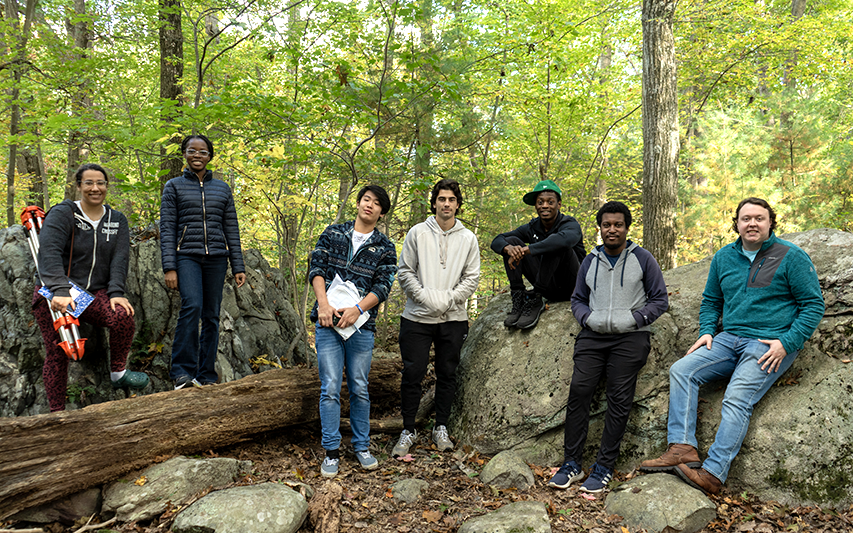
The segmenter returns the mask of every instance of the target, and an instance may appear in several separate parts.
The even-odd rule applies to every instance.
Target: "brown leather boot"
[[[721,481],[703,468],[694,469],[690,468],[683,464],[679,464],[676,468],[676,473],[687,483],[693,487],[702,490],[707,493],[712,494],[718,494],[723,486]]]
[[[673,471],[677,465],[683,464],[693,468],[697,468],[701,466],[697,449],[691,445],[685,444],[671,444],[666,452],[657,459],[647,460],[640,464],[640,471],[650,472]]]

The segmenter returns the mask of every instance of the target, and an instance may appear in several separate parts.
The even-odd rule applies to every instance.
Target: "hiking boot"
[[[340,458],[332,458],[327,455],[321,465],[321,476],[327,478],[331,478],[336,476],[338,472],[338,467],[340,462]]]
[[[553,475],[548,484],[551,487],[562,489],[566,489],[573,483],[583,478],[584,474],[580,465],[576,462],[572,460],[564,462],[558,471]]]
[[[144,389],[149,384],[150,380],[146,373],[142,372],[126,371],[124,375],[119,379],[115,381],[112,381],[112,387],[117,388]]]
[[[708,472],[703,468],[694,469],[690,468],[683,464],[676,465],[675,473],[691,486],[710,494],[717,494],[721,491],[722,482],[712,474]]]
[[[599,493],[604,491],[612,478],[613,471],[596,463],[593,466],[589,475],[585,482],[581,485],[580,490],[589,493]]]
[[[432,431],[432,440],[438,451],[452,450],[454,446],[453,442],[449,438],[447,430],[444,425],[437,425]]]
[[[535,327],[538,322],[541,313],[545,308],[545,304],[542,298],[539,294],[534,292],[526,295],[525,303],[522,310],[521,315],[515,325],[518,329],[529,329]]]
[[[173,390],[179,390],[183,388],[188,385],[190,385],[194,387],[201,388],[201,384],[195,379],[188,376],[181,376],[174,381],[175,386]]]
[[[691,468],[699,468],[701,464],[696,447],[686,444],[671,444],[665,453],[658,458],[642,462],[639,469],[645,472],[651,472],[674,471],[677,465],[684,464]]]
[[[372,470],[378,468],[378,462],[376,458],[372,456],[370,452],[366,450],[356,452],[355,454],[362,468],[368,470]]]
[[[392,457],[401,457],[407,455],[411,446],[416,442],[418,436],[417,431],[413,432],[404,429],[401,434],[397,443],[392,450]]]
[[[512,306],[503,324],[507,327],[515,327],[520,317],[525,301],[525,292],[520,290],[511,290]]]

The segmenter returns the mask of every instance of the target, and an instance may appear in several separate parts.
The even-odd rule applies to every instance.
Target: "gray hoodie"
[[[636,331],[649,331],[652,323],[668,309],[668,295],[661,269],[651,253],[629,240],[614,266],[606,258],[603,245],[597,246],[583,261],[577,276],[576,286],[572,298],[572,311],[581,326],[602,334],[618,334]]]
[[[424,222],[416,225],[408,232],[399,257],[397,278],[408,299],[402,316],[415,322],[432,324],[450,321],[468,321],[466,301],[475,291],[479,283],[480,255],[477,237],[458,220],[452,228],[446,232],[441,229],[433,215]]]

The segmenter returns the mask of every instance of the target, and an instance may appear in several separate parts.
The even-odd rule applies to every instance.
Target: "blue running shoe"
[[[599,493],[604,491],[611,480],[613,475],[613,470],[607,468],[595,463],[592,468],[589,476],[579,489],[582,491],[592,493]]]
[[[574,482],[578,481],[584,477],[583,471],[580,465],[576,461],[570,460],[565,462],[549,481],[548,485],[555,488],[566,489]]]

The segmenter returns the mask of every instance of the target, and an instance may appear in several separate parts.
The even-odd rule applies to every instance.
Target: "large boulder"
[[[247,281],[239,290],[230,271],[226,278],[220,319],[220,339],[216,367],[222,381],[231,381],[270,367],[268,363],[278,363],[285,367],[310,362],[302,321],[287,299],[287,288],[281,273],[266,262],[257,250],[244,250]],[[41,372],[44,356],[43,341],[30,309],[35,282],[35,268],[22,225],[0,229],[0,417],[26,416],[48,412]],[[127,284],[127,295],[136,312],[136,335],[129,358],[129,368],[146,371],[153,382],[142,394],[170,389],[169,371],[174,330],[180,306],[179,292],[166,289],[161,266],[159,244],[156,238],[132,243]],[[69,408],[125,398],[125,391],[113,389],[109,381],[108,340],[107,330],[81,324],[81,335],[87,339],[83,361],[69,365]]]
[[[853,235],[835,230],[821,229],[784,236],[808,251],[817,269],[827,307],[826,316],[791,368],[783,375],[756,408],[742,449],[734,463],[726,484],[784,503],[811,503],[840,508],[853,503],[853,449],[846,445],[853,436],[853,424],[848,420],[853,409],[853,366],[846,364],[853,332]],[[529,462],[558,465],[562,460],[563,421],[571,376],[574,339],[579,329],[567,303],[550,304],[534,330],[526,331],[505,328],[502,323],[510,302],[507,294],[496,297],[472,327],[463,349],[459,372],[459,390],[451,419],[451,432],[461,441],[489,454],[512,448]],[[665,449],[668,402],[668,369],[697,339],[699,304],[710,264],[709,259],[664,272],[670,296],[670,309],[652,325],[652,351],[640,377],[617,468],[630,471],[643,459],[657,455]],[[702,453],[712,443],[719,421],[724,381],[702,388],[697,436]],[[606,402],[602,383],[592,403],[590,430],[585,451],[585,464],[593,462],[601,437]]]

